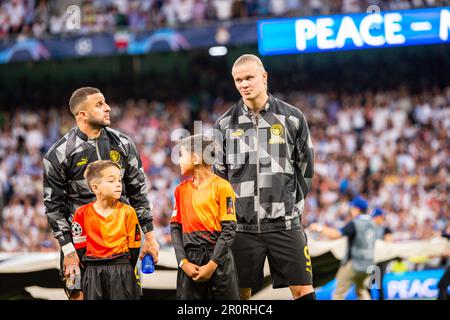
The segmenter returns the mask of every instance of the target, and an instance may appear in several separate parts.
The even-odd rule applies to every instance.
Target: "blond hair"
[[[257,55],[249,54],[243,54],[245,55],[241,55],[234,63],[232,69],[233,69],[238,66],[244,64],[251,62],[254,62],[265,71],[264,65],[263,64],[259,57],[255,56]]]
[[[257,64],[256,65],[262,69],[263,73],[266,73],[266,71],[262,62],[258,56],[251,54],[245,54],[243,55],[242,55],[235,61],[232,68],[233,71],[235,67],[249,63],[253,62]],[[265,84],[266,91],[268,91],[268,86],[267,81],[263,83]]]

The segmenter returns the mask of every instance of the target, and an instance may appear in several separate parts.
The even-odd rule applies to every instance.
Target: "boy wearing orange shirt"
[[[214,157],[213,142],[200,135],[195,135],[180,141],[180,158],[179,163],[182,176],[193,176],[179,185],[175,191],[175,203],[171,221],[171,234],[177,260],[179,264],[177,283],[177,299],[185,300],[210,299],[220,300],[239,299],[239,287],[234,260],[230,247],[234,239],[236,227],[235,203],[235,194],[229,182],[215,175],[211,170],[212,158]]]
[[[122,183],[119,165],[109,160],[100,160],[89,164],[84,175],[88,184],[96,196],[96,200],[77,209],[75,213],[72,225],[73,242],[82,261],[86,268],[83,276],[81,285],[85,300],[125,300],[140,299],[141,291],[134,272],[134,268],[138,259],[141,239],[139,224],[135,210],[129,205],[119,202],[122,190]]]

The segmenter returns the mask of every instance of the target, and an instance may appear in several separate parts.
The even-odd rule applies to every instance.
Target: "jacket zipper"
[[[255,117],[256,129],[256,156],[257,166],[256,179],[257,191],[256,200],[257,209],[256,207],[257,219],[258,233],[262,232],[261,231],[260,226],[259,212],[260,204],[260,197],[259,178],[258,180],[259,172],[259,128],[258,130],[259,124],[259,113],[257,113]]]
[[[102,160],[100,154],[98,145],[98,141],[100,140],[96,139],[96,150],[98,158],[98,160]]]

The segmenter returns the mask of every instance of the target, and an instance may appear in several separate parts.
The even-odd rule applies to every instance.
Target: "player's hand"
[[[199,282],[204,282],[210,279],[213,274],[217,268],[217,263],[211,260],[207,263],[207,264],[200,267],[199,267],[197,276],[193,278],[194,281]]]
[[[77,252],[73,252],[64,257],[63,265],[64,269],[64,273],[65,277],[70,277],[73,273],[73,276],[81,274],[80,271],[80,266],[79,268],[80,261]]]
[[[141,249],[140,255],[140,259],[143,259],[146,254],[148,254],[152,255],[154,261],[154,265],[158,263],[158,255],[160,247],[159,243],[158,243],[154,237],[154,235],[153,231],[148,231],[150,232],[145,233],[145,237],[143,245]]]
[[[191,278],[195,277],[197,276],[199,272],[198,271],[200,267],[199,266],[188,261],[186,261],[182,266],[182,270]]]

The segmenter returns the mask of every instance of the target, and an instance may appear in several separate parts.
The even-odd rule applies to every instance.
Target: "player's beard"
[[[101,129],[110,126],[110,121],[102,120],[91,119],[87,121],[90,127],[97,129]]]

